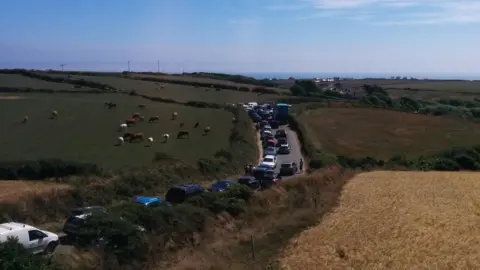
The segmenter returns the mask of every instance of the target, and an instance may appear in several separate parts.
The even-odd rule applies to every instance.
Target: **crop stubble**
[[[378,171],[358,175],[347,183],[342,192],[338,207],[324,218],[319,225],[303,232],[286,247],[282,254],[281,262],[286,269],[480,269],[480,255],[477,250],[480,245],[480,190],[479,173],[471,172],[400,172]]]

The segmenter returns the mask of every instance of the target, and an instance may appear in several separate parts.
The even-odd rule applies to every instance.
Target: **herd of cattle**
[[[130,142],[143,141],[147,140],[147,146],[151,146],[155,141],[153,137],[146,138],[145,134],[142,132],[127,132],[128,128],[134,126],[140,122],[145,122],[145,116],[141,115],[141,113],[136,112],[127,118],[123,123],[119,125],[118,132],[124,132],[124,134],[117,138],[117,142],[114,146],[120,146],[124,145],[125,141]],[[190,132],[187,130],[180,130],[176,136],[177,139],[190,137]],[[103,104],[109,109],[117,108],[117,104],[110,101],[107,101]],[[59,114],[57,110],[53,110],[50,115],[49,119],[59,119]],[[154,123],[160,120],[160,116],[152,116],[148,118],[148,123]],[[211,130],[211,126],[206,126],[203,131],[203,135],[209,134]],[[170,134],[166,133],[162,135],[165,144],[169,140]],[[171,120],[178,120],[178,112],[173,112],[171,115]],[[25,115],[21,123],[25,124],[29,121],[29,117]],[[148,107],[143,104],[139,104],[137,108],[144,109]],[[200,122],[196,122],[193,127],[196,129],[200,126]],[[182,128],[186,125],[183,122],[178,125]],[[232,119],[235,121],[235,118]]]

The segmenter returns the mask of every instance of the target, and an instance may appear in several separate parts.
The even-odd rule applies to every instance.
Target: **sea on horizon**
[[[396,73],[360,73],[324,72],[259,72],[237,71],[217,69],[206,69],[202,70],[201,67],[188,67],[188,65],[181,65],[179,64],[166,66],[161,66],[156,63],[134,62],[132,61],[129,67],[127,63],[114,62],[110,63],[71,63],[65,62],[64,71],[90,71],[119,72],[126,71],[130,66],[130,70],[134,72],[155,72],[159,71],[165,73],[178,74],[183,72],[187,73],[198,72],[205,72],[233,74],[248,76],[258,79],[272,78],[281,79],[287,79],[291,77],[298,79],[325,78],[330,78],[335,77],[360,79],[365,78],[388,78],[400,76],[403,77],[422,79],[453,80],[480,80],[480,73],[476,74],[472,73],[416,73],[412,72]],[[50,62],[49,63],[43,62],[0,62],[0,69],[10,69],[17,68],[46,70],[51,69],[60,70],[62,63]]]

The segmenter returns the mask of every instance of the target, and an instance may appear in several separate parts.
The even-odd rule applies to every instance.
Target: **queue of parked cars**
[[[282,155],[288,155],[291,151],[286,130],[281,128],[280,123],[275,117],[273,110],[274,105],[268,104],[249,103],[244,105],[252,120],[256,125],[256,127],[259,132],[263,147],[262,162],[252,170],[251,176],[245,176],[242,181],[256,188],[262,181],[268,183],[263,185],[267,187],[271,183],[276,183],[283,176],[293,175],[298,172],[298,168],[296,162],[292,161],[284,162],[282,164],[278,164],[277,156]],[[275,170],[280,166],[278,175]],[[253,180],[257,180],[259,184],[255,184]],[[268,181],[262,180],[264,179],[268,179]]]

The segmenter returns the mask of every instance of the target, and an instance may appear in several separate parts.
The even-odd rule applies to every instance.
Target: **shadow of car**
[[[238,184],[247,186],[248,187],[253,190],[258,190],[260,187],[260,182],[253,176],[242,176],[237,180]]]

